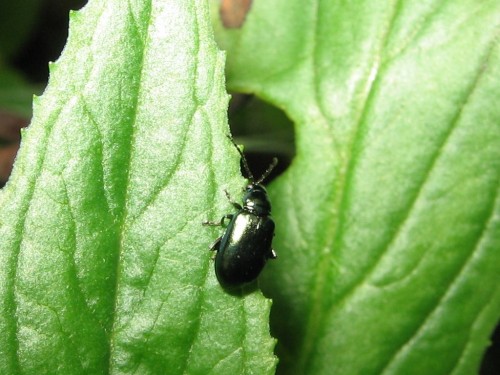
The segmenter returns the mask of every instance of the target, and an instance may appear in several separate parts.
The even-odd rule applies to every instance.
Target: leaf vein
[[[20,221],[16,227],[22,227],[13,246],[12,267],[8,267],[13,270],[11,273],[11,280],[10,290],[7,300],[11,303],[12,314],[8,314],[11,318],[12,329],[9,333],[15,337],[12,341],[14,359],[14,365],[19,373],[20,372],[19,343],[21,339],[19,336],[19,320],[17,310],[17,304],[16,293],[21,293],[17,288],[17,276],[19,272],[19,258],[26,228],[26,221],[31,202],[33,198],[34,193],[38,186],[40,173],[43,168],[48,148],[48,142],[46,141],[41,152],[39,153],[40,157],[33,176],[34,183],[29,185],[26,195],[25,203],[21,208]],[[61,113],[63,105],[50,114],[46,124],[52,124],[52,126],[46,126],[45,134],[45,140],[49,139],[54,129],[54,125]]]
[[[148,22],[148,30],[143,38],[146,40],[138,40],[144,48],[141,48],[140,62],[138,64],[138,81],[134,98],[133,109],[133,115],[130,121],[130,138],[128,152],[128,158],[126,166],[126,172],[125,196],[124,203],[125,207],[122,216],[119,246],[115,261],[116,265],[114,291],[113,312],[111,320],[110,349],[108,364],[108,372],[112,373],[112,366],[113,356],[115,348],[113,344],[114,338],[116,332],[117,314],[119,287],[122,270],[122,263],[124,244],[125,239],[124,234],[128,217],[128,203],[130,192],[131,172],[133,147],[135,142],[135,123],[137,119],[139,102],[144,71],[144,63],[146,51],[149,47],[150,38],[149,29],[152,23]],[[152,5],[152,0],[150,0],[144,5],[147,14],[144,18],[148,21],[151,17]],[[133,19],[130,2],[127,2],[129,9],[128,13]]]
[[[200,333],[200,328],[205,315],[205,311],[203,307],[206,298],[205,287],[209,278],[209,268],[210,258],[205,268],[205,272],[198,296],[197,304],[198,308],[198,320],[197,318],[190,337],[189,349],[183,366],[185,374],[189,369],[195,343]],[[195,3],[194,6],[196,15],[194,18],[194,39],[196,51],[195,65],[194,69],[195,83],[197,82],[198,72],[198,58],[200,51],[200,44],[199,35],[200,31],[198,17],[200,16],[198,13],[198,7]],[[214,154],[213,145],[213,139],[207,140],[207,144],[211,145],[210,150],[211,154],[209,159],[212,163]],[[215,186],[216,180],[214,175],[213,168],[209,168],[210,173],[210,177],[212,181],[212,186]],[[193,93],[193,100],[197,103],[196,84]],[[215,197],[215,190],[212,194],[212,202]],[[209,130],[208,135],[212,139],[212,134]]]
[[[349,188],[351,184],[352,172],[356,163],[358,154],[358,146],[361,141],[361,136],[363,129],[367,126],[366,117],[375,93],[376,86],[380,75],[380,54],[391,29],[397,7],[393,5],[393,11],[380,42],[378,56],[374,57],[373,65],[366,77],[366,84],[365,88],[366,96],[359,116],[353,128],[350,147],[345,170],[335,187],[333,185],[330,196],[335,195],[335,191],[339,192],[338,197],[334,199],[339,207],[339,211],[337,216],[332,216],[330,226],[334,227],[332,235],[327,237],[323,248],[329,251],[324,253],[318,263],[318,270],[313,288],[313,306],[310,311],[307,323],[306,335],[304,340],[299,368],[302,368],[302,373],[307,373],[307,368],[309,365],[311,353],[317,338],[321,331],[322,321],[326,318],[327,314],[322,311],[322,297],[326,286],[327,272],[332,254],[331,250],[334,245],[339,242],[342,235],[340,228],[340,222],[347,206]],[[316,0],[316,20],[315,25],[317,34],[321,0]],[[319,100],[319,90],[315,88],[316,102]],[[318,81],[317,69],[315,69],[315,81]],[[314,87],[318,87],[317,83]]]
[[[483,224],[483,228],[476,240],[471,250],[460,267],[457,271],[439,299],[432,309],[425,315],[425,317],[414,331],[409,335],[404,344],[400,345],[399,349],[391,356],[381,373],[382,373],[389,369],[392,363],[393,363],[406,352],[424,331],[429,321],[438,313],[444,302],[454,291],[454,286],[460,281],[461,277],[467,269],[467,267],[476,254],[480,252],[483,247],[483,242],[490,227],[495,218],[496,212],[495,208],[500,204],[500,185],[497,183],[498,188],[492,200],[495,204],[489,205],[491,209]]]
[[[91,125],[95,128],[99,141],[99,154],[101,170],[102,182],[102,186],[103,194],[106,200],[107,210],[112,215],[111,208],[111,199],[109,193],[105,187],[106,185],[105,176],[104,151],[104,138],[101,130],[93,114],[88,105],[84,96],[80,92],[79,96],[81,100],[83,112],[85,113],[90,121]]]

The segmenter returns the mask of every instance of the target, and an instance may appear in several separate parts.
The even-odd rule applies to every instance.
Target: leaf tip
[[[71,23],[74,22],[78,21],[80,16],[80,10],[75,10],[71,9],[69,12],[70,27],[71,27]]]
[[[55,72],[56,68],[56,63],[52,61],[50,61],[48,62],[49,74],[53,74]]]

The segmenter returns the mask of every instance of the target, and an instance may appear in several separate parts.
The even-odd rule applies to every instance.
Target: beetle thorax
[[[251,184],[246,187],[246,192],[243,198],[243,208],[247,211],[258,216],[268,216],[271,211],[271,205],[267,195],[267,191],[262,185],[258,184]]]

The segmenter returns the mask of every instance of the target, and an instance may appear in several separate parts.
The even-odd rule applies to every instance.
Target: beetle
[[[220,284],[224,287],[238,287],[253,281],[259,276],[268,259],[274,259],[278,256],[272,248],[272,240],[274,236],[275,224],[271,216],[271,205],[265,188],[262,184],[277,164],[277,158],[273,158],[272,163],[258,180],[254,179],[245,156],[239,147],[229,135],[228,137],[240,154],[246,172],[251,182],[246,187],[241,205],[231,199],[229,193],[225,190],[226,195],[229,201],[238,211],[234,214],[225,214],[219,222],[204,221],[202,225],[225,226],[225,221],[229,220],[224,234],[215,240],[210,250],[217,251],[215,258],[215,273]]]

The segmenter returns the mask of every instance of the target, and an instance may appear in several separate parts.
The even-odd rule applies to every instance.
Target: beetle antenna
[[[259,180],[254,182],[255,184],[259,184],[265,180],[276,166],[278,162],[278,159],[275,157],[274,156],[271,163]]]
[[[233,138],[229,135],[227,135],[227,136],[231,141],[236,148],[239,153],[241,157],[242,163],[243,161],[244,168],[250,180],[255,183],[254,177],[252,173],[249,168],[247,160],[244,154],[240,148],[236,143]]]

